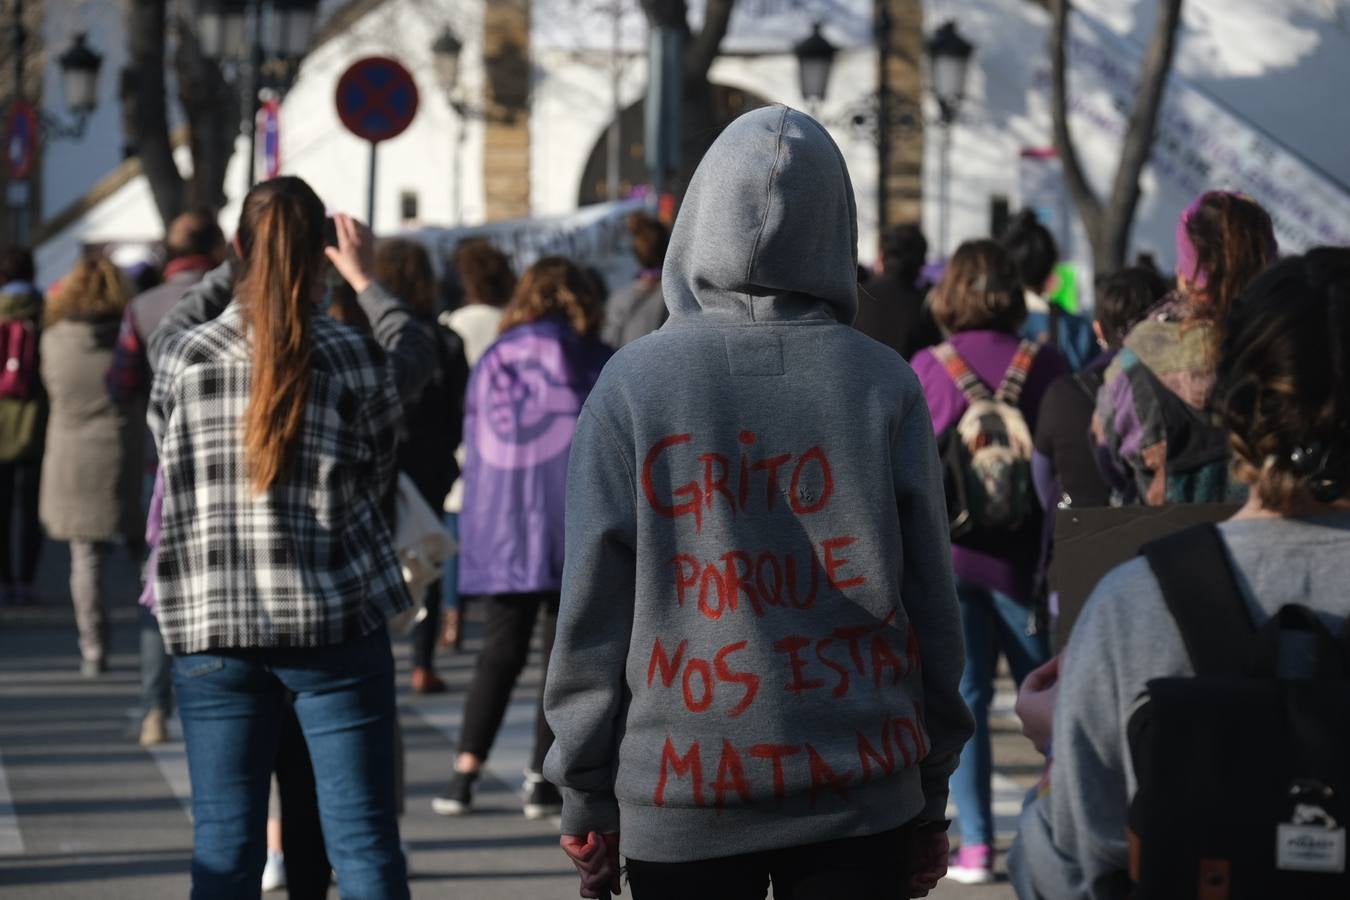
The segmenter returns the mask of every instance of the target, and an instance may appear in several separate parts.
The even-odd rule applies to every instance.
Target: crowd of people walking
[[[437,814],[467,816],[518,680],[538,642],[544,669],[522,807],[527,818],[560,816],[562,849],[579,870],[582,896],[763,898],[922,897],[945,876],[974,885],[996,879],[991,712],[1000,657],[1020,690],[1017,714],[1047,764],[1006,865],[1022,900],[1164,896],[1190,868],[1305,898],[1344,895],[1344,760],[1335,756],[1338,693],[1254,693],[1250,683],[1342,673],[1350,530],[1350,249],[1324,248],[1281,259],[1270,215],[1244,194],[1213,190],[1193,200],[1176,223],[1176,272],[1167,277],[1147,261],[1095,276],[1091,318],[1061,304],[1059,248],[1033,211],[935,261],[917,224],[884,235],[880,270],[859,284],[856,203],[842,155],[815,119],[781,106],[747,112],[722,132],[692,177],[672,227],[642,212],[627,222],[637,277],[609,295],[580,259],[513,260],[484,238],[465,239],[443,260],[410,239],[380,239],[292,176],[260,183],[247,196],[229,242],[210,214],[187,213],[167,230],[161,283],[134,296],[130,274],[92,252],[42,295],[26,251],[0,250],[0,602],[31,605],[43,538],[67,543],[82,675],[97,679],[108,667],[109,556],[122,551],[144,567],[141,744],[160,744],[177,709],[193,787],[193,896],[240,898],[289,881],[292,896],[323,896],[332,870],[344,898],[407,898],[410,861],[398,833],[404,791],[391,636],[411,623],[413,693],[446,693],[435,655],[462,647],[471,617],[482,638]],[[1216,503],[1212,524],[1165,538],[1107,576],[1081,609],[1062,610],[1056,533],[1068,511]],[[1263,799],[1236,814],[1223,796],[1184,802],[1163,788],[1168,753],[1203,767],[1197,736],[1176,730],[1181,709],[1224,738],[1283,762],[1246,776],[1277,797],[1292,783],[1300,812]],[[1244,851],[1207,804],[1229,815],[1255,814],[1279,857]],[[417,570],[414,508],[456,549]],[[1314,860],[1286,827],[1312,836],[1318,809],[1342,843]],[[1251,716],[1296,723],[1252,739],[1232,720],[1244,696]],[[1187,808],[1218,838],[1190,843],[1168,831]],[[1166,685],[1205,674],[1203,698]],[[266,825],[274,790],[285,835]],[[1220,771],[1196,780],[1223,795]]]

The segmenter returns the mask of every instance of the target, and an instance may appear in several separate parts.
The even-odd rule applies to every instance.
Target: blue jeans
[[[173,707],[173,698],[170,663],[156,618],[145,607],[141,607],[140,643],[141,697],[142,717],[155,709],[160,710],[166,717],[171,714]]]
[[[444,562],[443,566],[441,606],[443,610],[456,609],[463,611],[463,598],[459,595],[458,584],[458,551]],[[444,524],[446,529],[455,541],[459,540],[458,526],[459,514],[446,512],[444,516]],[[461,628],[465,627],[461,621]]]
[[[394,727],[396,715],[393,660],[387,633],[383,629],[345,644],[315,649],[224,650],[174,657],[173,671],[189,764],[194,817],[193,900],[259,897],[266,851],[265,835],[270,779],[276,761],[287,691],[295,692],[294,708],[311,755],[326,850],[335,867],[342,897],[357,900],[407,900],[409,893],[396,816]]]
[[[994,693],[994,681],[999,651],[1007,657],[1013,677],[1017,684],[1034,668],[1046,661],[1048,655],[1042,635],[1028,635],[1027,629],[1034,616],[1034,609],[998,592],[963,579],[958,579],[957,586],[967,658],[960,684],[960,692],[975,720],[975,733],[963,749],[958,768],[951,778],[951,794],[957,807],[962,845],[993,844],[995,835],[992,811],[992,754],[988,717]]]

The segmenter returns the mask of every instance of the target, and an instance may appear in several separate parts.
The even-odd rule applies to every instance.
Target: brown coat
[[[57,540],[108,541],[124,538],[134,542],[143,538],[144,522],[140,504],[144,410],[125,409],[112,402],[105,385],[121,318],[115,316],[91,320],[64,320],[45,328],[40,343],[41,378],[51,402],[39,496],[39,516],[49,536]]]

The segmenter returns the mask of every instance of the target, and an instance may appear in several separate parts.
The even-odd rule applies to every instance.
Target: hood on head
[[[782,106],[770,106],[745,113],[726,128],[702,159],[691,181],[673,229],[663,271],[663,293],[672,318],[703,316],[736,323],[831,317],[851,325],[857,311],[857,219],[854,195],[843,156],[824,128],[807,114]]]

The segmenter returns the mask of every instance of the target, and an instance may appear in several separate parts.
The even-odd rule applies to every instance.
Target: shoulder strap
[[[1197,675],[1237,675],[1244,670],[1255,631],[1217,527],[1213,523],[1189,528],[1145,545],[1142,551],[1161,587],[1165,603],[1179,630],[1191,661]]]
[[[940,344],[932,349],[933,354],[944,367],[948,374],[969,403],[992,399],[989,389],[971,369],[949,341]]]
[[[1032,365],[1040,348],[1040,344],[1030,340],[1023,340],[1015,353],[1005,376],[995,395],[996,399],[1009,405],[1016,406]]]
[[[1104,383],[1103,370],[1097,369],[1084,369],[1071,375],[1071,379],[1084,395],[1095,405],[1097,401],[1100,390]]]
[[[1047,344],[1057,350],[1060,348],[1059,329],[1060,322],[1062,318],[1063,311],[1057,302],[1049,299],[1048,326]]]

